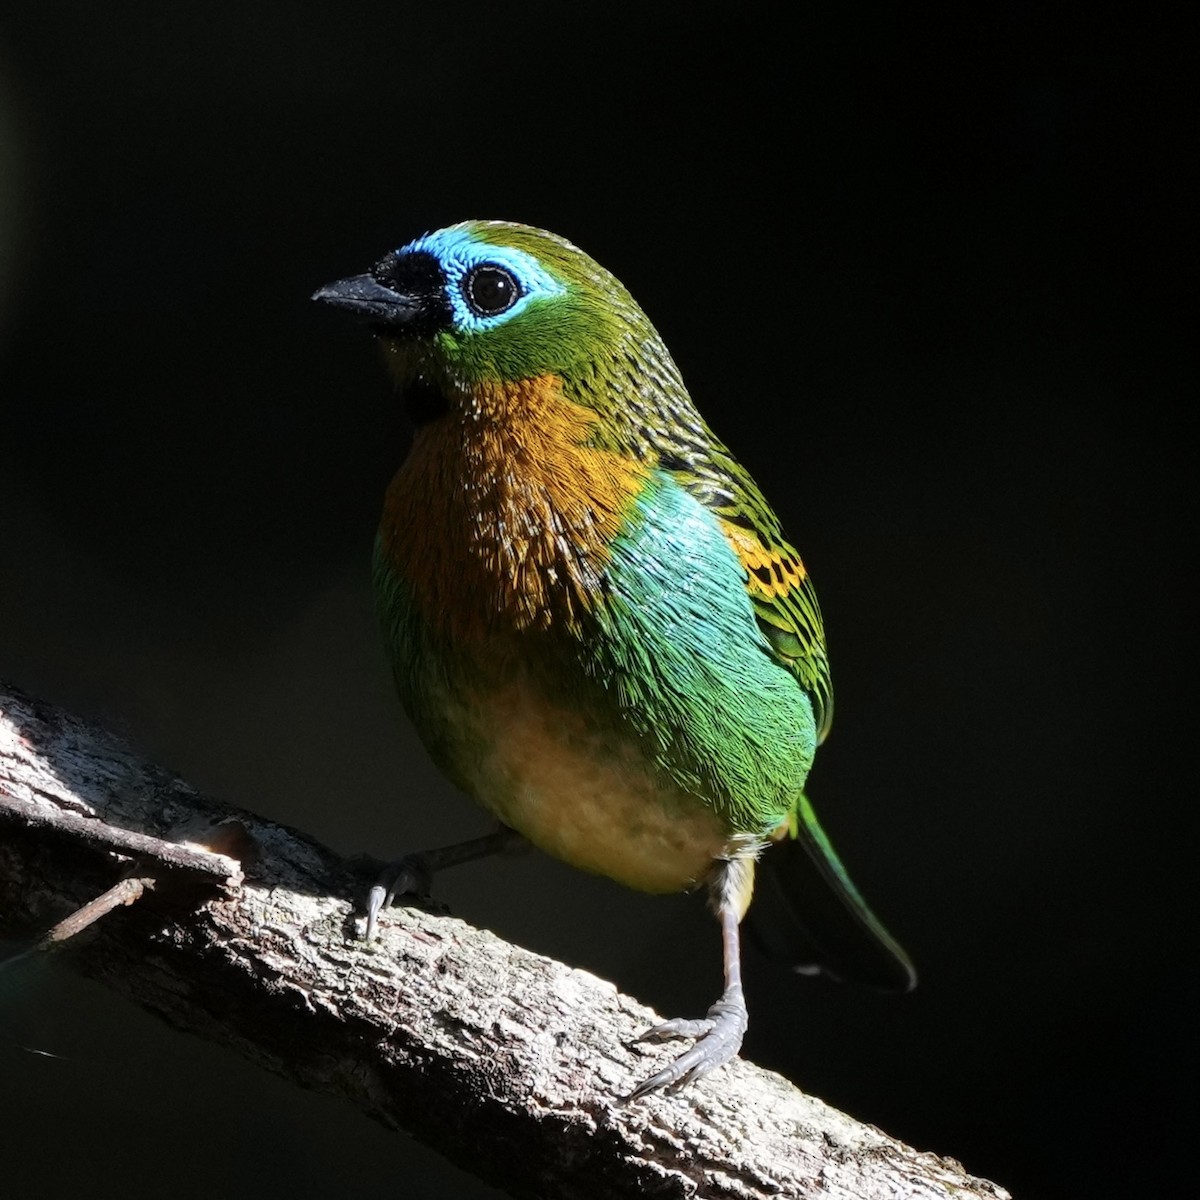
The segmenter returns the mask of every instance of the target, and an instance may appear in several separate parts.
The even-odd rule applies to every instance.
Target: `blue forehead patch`
[[[425,251],[437,259],[447,277],[447,297],[452,309],[454,325],[463,330],[478,332],[497,327],[520,313],[535,299],[558,296],[566,292],[566,286],[549,273],[532,255],[518,249],[475,240],[467,229],[461,226],[453,226],[423,236],[401,248],[397,254]],[[522,295],[512,307],[494,316],[482,317],[472,312],[464,297],[462,281],[473,268],[484,263],[495,263],[507,269],[517,281]]]

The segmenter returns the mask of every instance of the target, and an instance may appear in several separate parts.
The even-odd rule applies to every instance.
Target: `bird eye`
[[[515,277],[507,269],[491,263],[484,263],[471,270],[463,280],[462,289],[466,301],[476,315],[485,317],[500,314],[513,306],[523,293]]]

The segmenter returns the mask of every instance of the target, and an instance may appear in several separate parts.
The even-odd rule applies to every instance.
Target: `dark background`
[[[297,825],[342,849],[385,856],[482,831],[485,820],[432,772],[393,701],[371,611],[366,565],[382,489],[404,454],[405,430],[367,337],[307,297],[425,230],[471,216],[518,219],[562,232],[619,275],[659,325],[704,413],[759,479],[816,577],[829,628],[839,716],[812,778],[812,795],[861,888],[920,965],[921,988],[901,1000],[781,975],[750,957],[748,1055],[854,1115],[1004,1183],[1019,1197],[1169,1196],[1184,1180],[1183,1060],[1195,1016],[1182,971],[1194,854],[1183,601],[1183,380],[1187,352],[1171,297],[1188,267],[1170,226],[1184,205],[1183,77],[1171,59],[1178,30],[1021,2],[943,12],[844,5],[822,9],[538,6],[7,0],[0,14],[0,676],[104,722],[211,792]],[[13,1196],[97,1195],[116,1180],[126,1196],[492,1196],[491,1190],[328,1099],[295,1091],[223,1051],[168,1030],[51,962],[1,985],[0,1116],[4,1186]],[[669,1014],[700,1014],[719,989],[718,933],[696,898],[648,898],[536,858],[461,868],[437,888],[460,916],[607,977]]]

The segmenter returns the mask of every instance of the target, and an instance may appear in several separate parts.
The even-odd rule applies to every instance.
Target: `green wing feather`
[[[800,971],[821,971],[835,978],[853,978],[888,990],[907,991],[915,985],[916,974],[906,954],[865,903],[821,827],[807,797],[800,795],[787,833],[759,862],[757,897],[748,914],[751,936],[771,954],[787,959]],[[819,741],[827,734],[833,715],[832,688],[821,614],[813,586],[796,550],[785,540],[780,523],[753,481],[715,438],[701,453],[663,455],[662,464],[713,513],[746,570],[746,585],[759,624],[778,661],[790,669],[812,702]]]
[[[715,437],[707,446],[688,447],[700,452],[683,455],[676,451],[662,456],[662,466],[673,471],[683,486],[714,513],[747,572],[746,584],[759,624],[778,660],[795,675],[813,704],[819,743],[827,735],[833,716],[832,685],[821,614],[813,585],[797,551],[785,540],[780,522],[750,476]]]

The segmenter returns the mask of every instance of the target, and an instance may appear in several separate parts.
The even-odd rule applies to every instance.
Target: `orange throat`
[[[645,468],[634,459],[586,444],[599,417],[594,411],[565,399],[557,376],[543,376],[518,382],[479,384],[468,402],[418,429],[408,458],[388,488],[380,530],[381,548],[386,562],[405,580],[422,615],[449,638],[475,643],[498,631],[561,627],[575,629],[594,602],[609,555],[609,547],[645,477]]]

